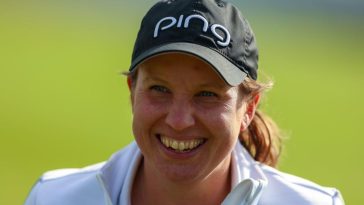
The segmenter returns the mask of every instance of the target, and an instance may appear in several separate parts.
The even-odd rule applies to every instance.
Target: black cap
[[[222,77],[228,84],[235,86],[241,83],[247,75],[254,80],[257,80],[258,58],[258,50],[256,44],[254,35],[249,24],[236,7],[230,3],[219,0],[162,0],[155,4],[144,17],[135,43],[132,58],[132,63],[129,71],[133,72],[141,62],[155,55],[170,52],[181,52],[194,55],[204,60],[212,66]]]

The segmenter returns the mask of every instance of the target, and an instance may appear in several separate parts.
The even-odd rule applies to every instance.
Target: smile
[[[164,136],[160,136],[160,140],[165,147],[172,149],[178,152],[188,152],[198,147],[202,144],[203,144],[205,140],[203,139],[199,139],[187,140],[181,141],[177,140]]]

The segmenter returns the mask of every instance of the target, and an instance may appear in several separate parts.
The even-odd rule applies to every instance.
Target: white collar
[[[252,179],[256,180],[267,181],[267,179],[265,175],[260,167],[260,163],[254,160],[252,157],[242,145],[242,144],[238,142],[235,147],[232,154],[232,160],[231,164],[232,168],[232,189],[238,184],[244,180],[247,179]]]

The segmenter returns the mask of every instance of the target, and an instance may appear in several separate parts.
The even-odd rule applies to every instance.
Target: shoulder
[[[266,202],[268,204],[285,204],[308,205],[320,204],[323,205],[340,205],[344,204],[343,200],[339,191],[334,188],[324,187],[306,179],[282,172],[278,170],[268,166],[260,164],[260,167],[266,177],[268,181],[268,185],[262,196],[262,202]]]
[[[305,205],[314,205],[318,204],[323,205],[343,205],[344,203],[340,193],[337,189],[334,188],[324,187],[306,179],[285,173],[254,160],[251,156],[241,144],[238,142],[233,153],[234,158],[233,162],[236,161],[239,169],[237,172],[243,178],[249,177],[254,179],[258,179],[268,182],[262,192],[261,198],[258,204],[261,205],[280,205],[284,204]]]
[[[65,205],[72,204],[66,202],[70,200],[80,204],[80,203],[84,203],[84,199],[83,195],[90,192],[94,193],[93,197],[89,200],[94,200],[98,203],[105,200],[103,194],[103,187],[99,185],[101,179],[98,174],[100,170],[104,163],[99,163],[94,165],[83,168],[77,169],[60,169],[46,172],[42,175],[38,181],[34,186],[31,191],[25,203],[26,205],[47,204],[59,205],[63,204]]]
[[[85,177],[90,175],[94,175],[96,173],[104,166],[105,162],[101,162],[99,163],[82,168],[71,168],[59,169],[48,171],[43,174],[40,179],[40,182],[45,182],[55,180],[67,180],[68,178],[72,178]]]
[[[130,161],[130,157],[136,150],[135,145],[131,144],[113,155],[107,162],[102,162],[82,168],[72,168],[52,170],[44,173],[33,187],[25,203],[26,205],[45,204],[59,205],[80,204],[86,204],[90,205],[97,204],[105,204],[105,202],[110,200],[107,181],[110,175],[118,171],[119,174],[123,174],[121,169],[117,170],[115,166],[120,166],[120,164],[125,164]],[[86,195],[90,197],[85,197]]]
[[[128,146],[120,150],[112,155],[108,161],[106,161],[91,165],[81,168],[70,168],[58,169],[45,172],[40,178],[39,182],[44,183],[56,181],[60,181],[59,182],[71,180],[72,181],[84,180],[84,178],[90,177],[94,177],[98,174],[103,173],[111,167],[118,165],[123,162],[127,162],[136,151],[136,146],[134,142]]]

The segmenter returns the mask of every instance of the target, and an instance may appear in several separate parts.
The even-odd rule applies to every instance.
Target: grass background
[[[128,69],[132,48],[141,18],[155,0],[118,1],[114,0],[96,1],[19,1],[1,0],[0,5],[0,177],[3,185],[0,189],[0,204],[22,204],[34,182],[46,170],[68,167],[80,167],[106,160],[114,152],[133,140],[130,124],[132,117],[125,78],[118,74]],[[334,186],[341,190],[347,204],[364,204],[361,189],[364,177],[363,150],[364,95],[362,90],[364,83],[364,23],[364,3],[358,0],[323,0],[313,1],[283,0],[239,1],[235,0],[252,25],[257,37],[260,50],[260,71],[275,80],[275,88],[265,96],[262,108],[273,117],[288,136],[279,168],[284,171],[304,177],[326,186]]]

